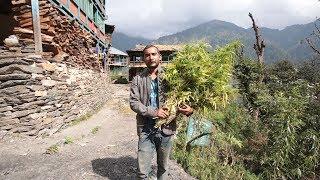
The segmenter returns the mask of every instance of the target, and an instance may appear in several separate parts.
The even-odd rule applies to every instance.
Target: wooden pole
[[[34,40],[35,44],[35,53],[41,55],[43,50],[42,49],[41,29],[40,24],[39,5],[39,4],[38,0],[31,0],[32,13],[33,23]]]

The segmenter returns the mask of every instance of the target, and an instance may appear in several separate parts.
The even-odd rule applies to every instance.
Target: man
[[[158,129],[155,128],[155,122],[157,118],[167,118],[169,114],[166,107],[163,107],[164,99],[164,89],[161,78],[161,73],[160,62],[162,58],[160,53],[157,47],[153,45],[148,45],[143,49],[144,57],[144,61],[147,67],[144,71],[133,78],[131,86],[130,99],[130,108],[137,113],[137,132],[139,137],[138,146],[138,179],[148,179],[151,169],[151,163],[155,150],[157,157],[157,163],[158,167],[157,174],[157,179],[166,179],[168,172],[168,168],[167,164],[172,146],[173,136],[176,129],[176,123],[174,119],[169,125],[164,125]],[[186,105],[184,108],[178,108],[178,112],[187,115],[192,114],[193,110],[190,106]]]

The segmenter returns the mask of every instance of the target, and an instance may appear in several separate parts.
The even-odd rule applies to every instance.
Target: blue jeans
[[[154,153],[156,150],[157,158],[157,167],[158,165],[157,174],[157,179],[160,180],[167,179],[168,171],[168,163],[169,157],[173,142],[173,140],[172,136],[167,136],[159,132],[147,133],[143,132],[139,134],[138,149],[138,179],[148,179],[151,171],[151,164]]]

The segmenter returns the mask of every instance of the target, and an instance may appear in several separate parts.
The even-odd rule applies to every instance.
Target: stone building
[[[66,52],[68,48],[67,44],[78,43],[80,37],[81,38],[88,40],[89,44],[84,45],[87,46],[99,47],[101,49],[107,48],[111,45],[112,39],[112,34],[114,30],[114,25],[106,24],[107,15],[105,13],[105,0],[2,0],[0,3],[0,20],[1,24],[0,29],[0,46],[4,46],[4,39],[11,35],[16,35],[23,50],[31,52],[30,51],[38,46],[42,46],[42,50],[45,52],[51,52],[55,55],[61,52]],[[42,41],[40,42],[35,39],[39,36]],[[29,49],[24,47],[28,45]]]
[[[111,36],[114,29],[113,25],[105,25],[104,20],[106,19],[104,1],[100,0],[0,0],[0,7],[0,107],[0,138],[7,134],[16,133],[33,136],[49,135],[75,122],[86,119],[102,106],[111,95],[107,74],[101,72],[101,63],[93,53],[97,45],[102,48],[108,48],[111,43]],[[33,8],[37,9],[39,17],[34,17]],[[38,22],[40,29],[38,34],[35,26]],[[42,51],[38,52],[37,48],[41,47]]]

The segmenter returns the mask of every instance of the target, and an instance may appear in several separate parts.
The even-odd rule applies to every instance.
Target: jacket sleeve
[[[138,79],[137,75],[132,81],[130,91],[130,108],[136,113],[146,117],[156,117],[156,111],[157,109],[153,107],[144,105],[140,100],[141,95],[139,91]]]

